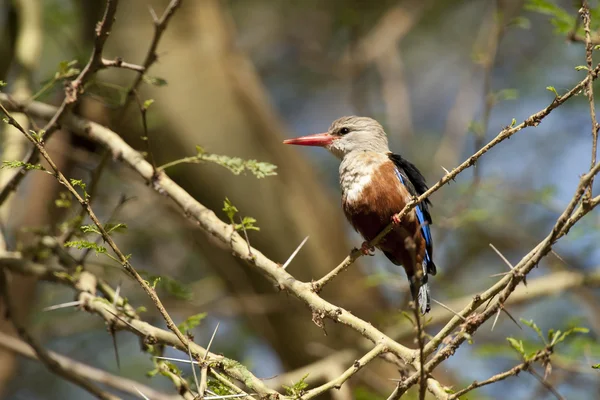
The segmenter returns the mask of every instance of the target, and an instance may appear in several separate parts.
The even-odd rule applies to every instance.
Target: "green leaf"
[[[86,190],[86,185],[83,181],[79,179],[74,179],[72,178],[71,177],[70,182],[72,186],[81,188],[84,198],[85,199],[87,200],[89,197],[89,195]]]
[[[199,325],[203,319],[207,316],[207,313],[200,313],[191,316],[186,319],[185,321],[178,325],[178,328],[180,332],[185,333],[188,331],[190,331]]]
[[[32,164],[16,160],[18,161],[2,161],[2,165],[0,168],[23,168],[26,170],[38,170],[47,171],[44,167],[39,164]]]
[[[152,99],[148,99],[146,100],[145,100],[142,107],[144,110],[148,110],[150,106],[154,103],[154,100]]]
[[[594,364],[593,366],[592,364],[592,369],[600,369],[600,364]]]
[[[528,0],[525,6],[525,10],[534,11],[551,17],[550,20],[555,29],[555,33],[563,35],[569,33],[575,25],[576,17],[564,9],[550,1],[546,0]]]
[[[235,175],[238,175],[246,170],[250,172],[260,179],[269,176],[277,175],[276,170],[278,166],[264,162],[259,162],[256,160],[244,160],[238,157],[231,157],[223,155],[219,155],[206,153],[198,153],[199,160],[211,162],[217,164],[226,168]]]
[[[150,277],[150,281],[149,283],[152,288],[155,289],[157,285],[161,280],[161,276],[152,276],[154,277]]]
[[[554,93],[556,97],[559,97],[559,95],[556,90],[553,86],[547,86],[546,89]]]
[[[241,224],[235,224],[234,228],[239,231],[242,230],[251,230],[260,231],[260,227],[253,225],[257,222],[255,218],[245,216],[247,217],[243,217],[242,222]]]
[[[497,92],[495,96],[497,101],[499,101],[514,100],[518,98],[519,94],[518,90],[516,89],[510,88],[508,89],[503,89]]]
[[[511,337],[508,337],[507,340],[513,349],[523,356],[525,359],[525,352],[523,342],[522,340],[517,340]]]
[[[158,87],[166,86],[167,85],[167,81],[165,79],[157,77],[147,76],[149,75],[144,75],[143,78],[144,82]]]
[[[297,397],[301,396],[306,388],[308,387],[308,383],[305,382],[306,378],[310,375],[308,373],[302,377],[299,381],[295,383],[291,386],[283,385],[282,386],[286,391],[288,395],[288,396],[292,396]]]
[[[91,224],[89,225],[82,225],[80,228],[83,233],[92,233],[101,234],[101,233],[97,227],[96,226],[96,225]]]
[[[71,207],[71,204],[72,196],[70,192],[60,192],[59,194],[59,198],[55,200],[55,206],[58,208],[67,208]]]
[[[104,229],[105,229],[107,233],[117,232],[118,233],[122,233],[126,231],[127,229],[127,225],[123,223],[108,223],[104,225]]]
[[[80,73],[80,69],[73,67],[78,64],[76,59],[71,61],[62,61],[59,63],[58,70],[55,74],[55,79],[66,79],[77,75]]]
[[[574,333],[582,333],[586,334],[589,333],[589,329],[584,327],[572,327],[564,332],[558,331],[554,334],[553,339],[550,344],[554,345],[558,344],[562,342],[569,336]]]
[[[7,85],[7,83],[5,81],[1,80],[0,81],[0,87],[3,87]]]
[[[588,67],[584,65],[578,65],[580,66],[576,66],[575,69],[576,71],[587,70],[588,70]]]
[[[224,205],[223,210],[226,214],[231,224],[234,224],[234,218],[235,216],[239,211],[231,202],[227,197],[224,201]]]
[[[89,249],[94,250],[94,251],[96,255],[101,254],[108,254],[107,249],[103,246],[97,244],[93,242],[82,240],[78,241],[73,241],[67,242],[63,245],[66,247],[73,247],[79,249],[79,250],[84,249]]]
[[[515,118],[513,118],[511,122],[511,123],[510,127],[514,127],[515,126],[517,122]]]
[[[541,329],[537,326],[533,320],[529,320],[529,321],[522,318],[520,318],[520,321],[527,326],[534,330],[540,339],[541,339],[544,344],[547,344],[546,340],[543,335]]]

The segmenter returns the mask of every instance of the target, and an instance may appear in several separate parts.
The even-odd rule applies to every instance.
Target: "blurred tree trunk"
[[[250,176],[235,177],[220,167],[209,165],[196,166],[188,165],[169,172],[197,199],[219,213],[226,195],[240,210],[241,214],[256,217],[262,231],[250,235],[251,243],[270,257],[283,263],[306,235],[311,239],[289,267],[292,274],[303,280],[318,279],[342,261],[352,247],[346,240],[346,225],[339,207],[339,199],[326,188],[307,161],[298,155],[297,150],[282,145],[285,129],[268,100],[267,95],[250,61],[234,48],[233,23],[218,0],[185,2],[164,37],[159,50],[159,62],[149,74],[167,79],[168,87],[149,91],[145,98],[152,97],[165,120],[160,130],[152,138],[155,157],[164,161],[193,154],[195,145],[200,145],[211,152],[270,162],[278,165],[278,176],[260,180]],[[286,312],[247,317],[248,323],[271,344],[287,368],[304,365],[315,358],[307,354],[306,347],[313,342],[324,342],[332,349],[353,343],[357,336],[328,323],[326,327],[328,337],[311,322],[311,316],[304,306],[282,294],[280,301],[290,302]],[[224,251],[218,251],[202,235],[198,241],[201,250],[216,273],[227,283],[233,295],[273,292],[272,284]],[[386,306],[376,289],[366,289],[359,265],[355,265],[326,288],[325,297],[368,319]],[[139,62],[150,38],[152,25],[150,15],[139,11],[147,8],[144,0],[121,3],[120,16],[128,24],[119,24],[115,36],[122,39],[110,41],[116,55],[127,55],[127,61]],[[129,129],[120,129],[131,143],[140,143],[139,137]],[[158,15],[165,8],[166,2],[152,2]],[[139,121],[139,112],[133,111],[129,120]]]

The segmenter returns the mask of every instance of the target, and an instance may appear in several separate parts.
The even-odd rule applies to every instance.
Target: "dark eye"
[[[339,132],[340,132],[341,135],[344,135],[350,132],[350,129],[346,127],[342,127],[344,128],[341,128]]]

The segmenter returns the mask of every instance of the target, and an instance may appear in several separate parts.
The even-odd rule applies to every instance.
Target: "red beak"
[[[328,133],[321,133],[317,134],[314,134],[296,138],[284,140],[283,143],[286,144],[298,145],[309,146],[317,146],[324,147],[332,143],[335,138],[334,136]]]

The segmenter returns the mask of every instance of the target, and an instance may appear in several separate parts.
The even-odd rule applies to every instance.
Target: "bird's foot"
[[[394,214],[391,219],[394,224],[396,225],[400,225],[401,221],[401,218],[396,214]]]
[[[365,255],[372,256],[376,255],[375,254],[375,250],[373,246],[370,246],[368,242],[366,241],[362,243],[360,251]]]

